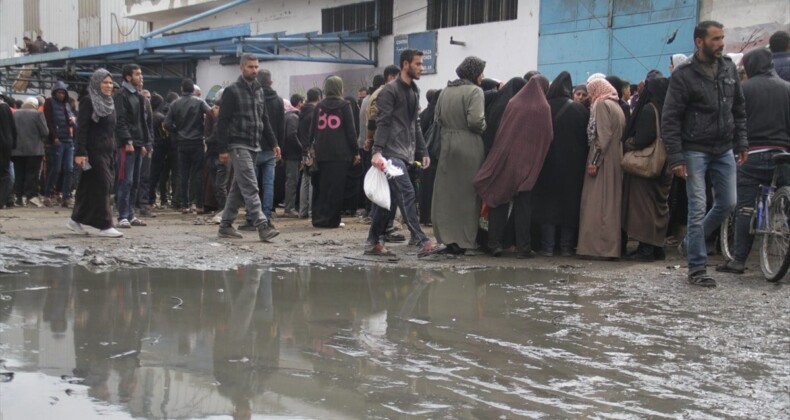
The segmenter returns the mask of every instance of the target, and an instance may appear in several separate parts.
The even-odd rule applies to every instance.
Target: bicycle
[[[790,267],[790,186],[776,187],[782,166],[790,163],[790,153],[780,153],[772,157],[775,167],[770,186],[759,185],[759,192],[753,208],[742,208],[742,213],[751,213],[750,226],[750,234],[755,235],[755,241],[760,237],[760,268],[767,281],[775,282],[784,277]],[[722,223],[720,231],[720,249],[723,256],[728,260],[734,260],[734,246],[735,212]]]

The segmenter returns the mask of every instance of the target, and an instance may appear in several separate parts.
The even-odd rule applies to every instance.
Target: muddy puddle
[[[450,419],[569,418],[787,418],[790,414],[790,329],[787,324],[753,325],[749,320],[702,314],[618,291],[604,282],[552,272],[507,269],[446,271],[318,266],[245,267],[225,272],[152,269],[121,270],[97,274],[78,266],[37,268],[0,277],[0,417],[9,419],[166,418],[446,418]],[[727,331],[745,331],[743,342],[732,344]]]

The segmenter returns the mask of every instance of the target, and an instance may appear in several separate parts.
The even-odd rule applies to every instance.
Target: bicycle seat
[[[778,165],[790,163],[790,153],[779,153],[774,155],[773,155],[772,159],[774,163]]]

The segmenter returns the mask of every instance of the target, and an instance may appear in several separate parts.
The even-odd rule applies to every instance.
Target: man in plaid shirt
[[[257,56],[250,54],[243,54],[240,61],[241,75],[235,83],[227,87],[222,95],[217,128],[217,139],[220,163],[230,162],[234,172],[234,178],[222,216],[218,236],[222,238],[243,238],[232,225],[238,215],[238,211],[243,202],[246,208],[247,217],[257,227],[260,241],[268,242],[280,233],[272,227],[263,213],[254,169],[257,153],[266,148],[273,150],[278,159],[281,152],[266,112],[264,94],[261,84],[256,80],[259,64]]]

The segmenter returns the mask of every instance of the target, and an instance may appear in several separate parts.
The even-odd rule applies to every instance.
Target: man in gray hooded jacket
[[[749,149],[749,157],[743,166],[738,168],[737,177],[737,193],[734,259],[717,267],[717,271],[744,274],[745,264],[753,242],[753,235],[749,233],[751,216],[760,185],[770,185],[775,167],[772,157],[776,154],[790,152],[790,84],[779,77],[774,68],[770,51],[764,48],[759,48],[746,53],[743,59],[744,66],[748,79],[742,84],[745,100]],[[780,185],[787,185],[790,180],[790,171],[785,167],[779,180]]]

